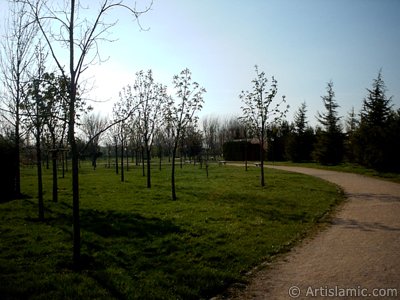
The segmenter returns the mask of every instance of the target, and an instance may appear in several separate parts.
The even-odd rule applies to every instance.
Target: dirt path
[[[348,197],[348,201],[338,211],[332,221],[332,225],[319,233],[315,237],[304,242],[271,266],[256,273],[244,291],[233,291],[234,295],[227,299],[391,299],[400,299],[400,184],[385,181],[354,174],[296,167],[283,167],[273,166],[279,169],[312,175],[334,183],[342,187]]]

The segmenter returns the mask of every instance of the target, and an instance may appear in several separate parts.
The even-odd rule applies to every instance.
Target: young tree
[[[275,104],[273,103],[278,91],[277,86],[277,82],[273,76],[269,90],[267,86],[269,81],[264,72],[260,72],[257,66],[255,66],[256,78],[252,80],[253,86],[252,91],[242,91],[239,97],[244,105],[241,108],[243,113],[242,120],[247,126],[255,137],[259,140],[261,168],[261,187],[265,186],[264,171],[265,148],[267,140],[267,127],[270,122],[277,123],[283,119],[288,110],[289,106],[284,105],[286,102],[285,96],[283,96],[281,101],[277,103],[272,107]],[[284,109],[282,111],[281,108],[282,104]]]
[[[327,85],[327,95],[321,97],[323,101],[326,112],[322,114],[319,112],[317,118],[322,126],[322,130],[317,135],[317,140],[314,152],[315,159],[322,164],[337,164],[342,161],[344,149],[342,128],[340,122],[340,118],[337,111],[338,105],[335,99],[335,94],[333,88],[333,83],[331,80]]]
[[[163,117],[162,113],[165,109],[165,106],[168,100],[166,92],[166,87],[160,84],[155,83],[151,69],[146,74],[142,71],[136,73],[136,79],[133,87],[128,85],[123,91],[123,95],[129,102],[129,98],[132,98],[133,105],[137,107],[136,116],[136,127],[141,137],[146,156],[147,166],[147,188],[151,188],[151,153],[154,137],[157,131],[160,127],[163,121]]]
[[[29,122],[28,126],[33,134],[35,139],[36,157],[38,188],[38,216],[39,220],[44,221],[43,185],[42,172],[42,148],[41,141],[47,113],[48,99],[46,93],[46,85],[44,73],[44,65],[45,55],[42,51],[42,49],[38,49],[36,53],[37,58],[38,68],[36,77],[32,79],[32,83],[29,85],[27,93],[22,106],[30,122]]]
[[[127,143],[129,128],[128,124],[126,122],[127,117],[131,116],[133,110],[131,108],[132,103],[131,98],[125,100],[120,96],[121,101],[114,104],[113,111],[113,116],[115,124],[115,145],[116,167],[116,172],[118,175],[118,142],[120,142],[120,149],[121,153],[120,160],[121,165],[120,170],[121,182],[125,182],[124,163],[124,151]]]
[[[50,142],[49,151],[51,153],[53,186],[53,201],[58,202],[58,176],[57,159],[64,145],[67,123],[68,107],[67,105],[69,81],[65,81],[62,76],[56,76],[55,73],[49,73],[45,72],[42,77],[43,94],[47,104],[43,107],[46,111],[44,113],[44,118],[45,128],[43,128],[48,134]]]
[[[5,94],[1,97],[3,118],[8,122],[12,129],[14,141],[15,155],[14,159],[15,189],[15,193],[17,197],[21,195],[20,176],[20,151],[21,137],[23,133],[21,129],[23,121],[23,117],[21,111],[21,107],[28,88],[30,67],[34,57],[34,41],[38,30],[36,26],[27,26],[32,21],[31,17],[27,12],[29,8],[27,4],[16,1],[9,1],[9,10],[10,14],[7,20],[7,32],[1,41],[0,56],[1,76],[5,89]]]
[[[68,127],[68,138],[71,149],[72,161],[72,183],[73,205],[73,258],[75,266],[79,266],[80,258],[80,248],[81,238],[80,234],[79,199],[79,156],[75,134],[77,100],[79,97],[77,93],[79,85],[81,81],[83,72],[93,64],[100,59],[99,47],[101,42],[107,39],[107,34],[117,22],[107,22],[106,17],[111,10],[118,8],[126,9],[138,20],[139,16],[150,9],[148,8],[141,12],[122,1],[102,0],[97,13],[85,15],[84,7],[77,0],[65,1],[62,6],[59,2],[49,3],[44,0],[22,0],[18,2],[26,3],[30,8],[31,14],[49,48],[52,57],[55,63],[66,80],[70,79],[68,106],[69,106]],[[68,65],[68,71],[64,70],[64,65]],[[88,15],[95,16],[91,19]],[[66,62],[62,61],[67,57]]]
[[[204,102],[203,94],[207,91],[197,83],[192,81],[190,70],[186,68],[178,75],[174,75],[173,82],[176,92],[176,100],[170,97],[165,116],[167,120],[171,125],[170,129],[173,137],[172,162],[171,185],[172,199],[177,200],[175,184],[175,160],[179,142],[181,141],[182,135],[186,128],[190,125],[196,124],[197,120],[195,113],[201,109]]]

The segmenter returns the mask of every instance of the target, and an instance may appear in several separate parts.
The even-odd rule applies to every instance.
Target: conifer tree
[[[386,88],[381,71],[379,71],[377,78],[373,80],[372,89],[367,89],[368,95],[364,100],[361,112],[361,119],[359,131],[357,131],[355,149],[357,162],[368,167],[380,170],[388,170],[392,168],[391,163],[392,158],[390,154],[393,142],[391,137],[393,136],[390,132],[391,124],[393,120],[394,113],[391,106],[392,97],[386,97]]]
[[[315,137],[313,128],[309,126],[306,114],[307,112],[307,106],[305,102],[303,102],[295,114],[291,132],[290,133],[286,147],[286,153],[289,159],[295,162],[307,161],[311,160],[311,154],[313,150],[313,146]]]
[[[327,85],[327,95],[321,97],[323,101],[326,112],[322,114],[319,112],[317,118],[322,127],[317,136],[317,140],[314,152],[314,157],[319,163],[323,164],[334,165],[340,163],[343,157],[343,139],[342,128],[337,110],[339,106],[335,99],[335,94],[333,90],[333,83],[331,80]]]

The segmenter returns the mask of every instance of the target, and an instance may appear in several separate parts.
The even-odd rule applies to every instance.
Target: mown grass
[[[240,167],[210,165],[208,179],[204,169],[189,164],[177,170],[177,201],[171,201],[169,166],[160,171],[153,167],[153,188],[147,189],[139,167],[126,172],[126,182],[122,182],[112,169],[100,168],[94,171],[84,164],[80,171],[81,215],[83,268],[74,272],[71,266],[72,245],[70,173],[65,179],[60,179],[60,203],[51,202],[51,173],[45,172],[45,190],[46,222],[37,221],[36,178],[34,169],[23,169],[23,191],[33,197],[0,204],[0,294],[2,299],[203,299],[216,295],[234,282],[242,282],[246,279],[245,274],[255,266],[272,259],[275,255],[286,251],[312,228],[343,197],[336,187],[323,181],[303,175],[272,170],[266,172],[267,188],[259,187],[259,168],[251,168],[246,172]]]

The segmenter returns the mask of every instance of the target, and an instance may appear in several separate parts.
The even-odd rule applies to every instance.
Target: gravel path
[[[300,245],[271,265],[254,274],[245,290],[240,291],[234,290],[230,299],[384,299],[400,299],[400,184],[385,181],[354,174],[314,169],[295,167],[273,166],[278,169],[302,173],[318,177],[338,185],[344,190],[348,198],[332,219],[332,225],[320,232],[314,237],[305,241]]]

